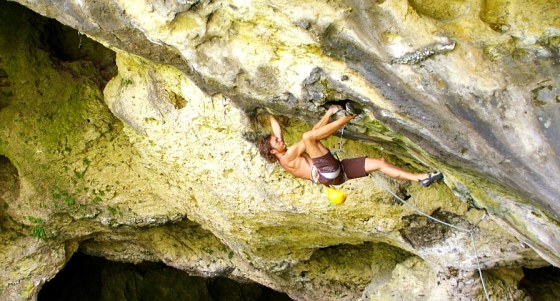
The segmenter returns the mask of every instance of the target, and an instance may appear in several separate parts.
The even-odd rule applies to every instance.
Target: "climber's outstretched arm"
[[[270,122],[272,131],[274,136],[279,138],[283,140],[282,132],[281,127],[279,123],[273,115],[269,115]]]

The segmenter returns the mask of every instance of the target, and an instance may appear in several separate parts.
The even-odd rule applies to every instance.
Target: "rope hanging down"
[[[338,152],[341,153],[342,151],[342,144],[343,140],[342,138],[344,134],[344,132],[346,125],[345,125],[341,128],[341,132],[338,146]]]
[[[474,255],[476,259],[479,276],[482,285],[486,300],[488,301],[490,300],[488,294],[483,276],[477,251],[474,236],[474,230],[479,224],[486,216],[486,211],[483,215],[479,221],[470,229],[465,228],[461,227],[442,221],[427,214],[423,212],[411,204],[401,198],[397,195],[383,183],[379,181],[375,181],[382,187],[396,198],[402,203],[409,207],[418,213],[434,221],[455,229],[459,231],[464,232],[469,234],[471,238],[471,243],[474,251]],[[338,146],[338,151],[334,154],[342,152],[342,143],[344,132],[345,126],[343,126],[341,130],[340,140]],[[376,180],[372,177],[371,177],[374,181]]]
[[[454,225],[443,221],[433,217],[423,212],[419,209],[414,206],[401,198],[397,195],[383,183],[380,181],[376,181],[378,185],[382,187],[402,203],[412,209],[416,212],[436,222],[466,233],[470,234],[471,239],[471,243],[474,251],[474,255],[476,259],[478,272],[483,289],[485,296],[486,300],[490,301],[483,276],[476,246],[474,236],[474,230],[478,225],[486,216],[486,211],[483,215],[479,221],[470,229],[465,228]],[[375,178],[371,177],[375,182]]]

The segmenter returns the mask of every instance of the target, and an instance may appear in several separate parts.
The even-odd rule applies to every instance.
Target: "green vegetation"
[[[108,187],[102,190],[102,189],[87,187],[87,183],[82,183],[83,185],[74,186],[73,191],[69,191],[56,187],[50,189],[50,195],[53,201],[45,204],[55,213],[66,213],[75,219],[82,219],[95,218],[101,211],[105,211],[114,217],[123,215],[122,209],[117,206],[105,205],[105,209],[101,205],[104,201],[106,193],[112,190]]]
[[[74,198],[69,196],[68,196],[64,198],[64,201],[67,206],[70,207],[76,204],[76,202]]]
[[[72,196],[66,191],[59,191],[61,192],[56,192],[52,194],[52,198],[56,200],[61,200],[69,207],[70,207],[76,204],[76,199]],[[59,202],[55,202],[55,204],[57,203]]]
[[[106,207],[109,212],[112,216],[116,216],[117,215],[122,216],[122,212],[120,208],[117,206],[108,206]]]
[[[132,84],[134,82],[130,79],[122,79],[121,84],[124,87],[126,87]]]
[[[31,216],[28,216],[29,221],[33,224],[31,227],[31,236],[37,238],[37,239],[46,240],[47,236],[47,232],[45,229],[45,221],[39,218]]]
[[[51,23],[46,20],[30,23],[24,18],[11,16],[6,11],[2,11],[0,34],[3,38],[9,37],[12,46],[0,45],[0,54],[3,58],[2,63],[2,76],[10,85],[11,96],[3,98],[0,105],[0,154],[9,158],[17,168],[20,176],[31,178],[44,190],[38,188],[37,195],[45,194],[50,201],[45,201],[39,197],[30,199],[27,205],[34,212],[48,212],[48,214],[69,213],[73,218],[92,217],[101,209],[97,207],[103,196],[88,195],[87,191],[92,191],[91,184],[87,182],[87,171],[92,159],[86,158],[91,152],[95,152],[92,141],[106,138],[115,119],[103,101],[102,87],[106,81],[98,69],[88,61],[80,60],[83,53],[78,53],[72,57],[77,59],[52,62],[56,54],[47,52],[52,48],[45,44],[53,41],[70,42],[64,37],[77,36],[75,31],[65,35],[60,31],[56,41],[44,38],[43,33],[50,30]],[[31,235],[41,239],[53,233],[46,230],[45,222],[35,217],[31,217]],[[99,44],[99,49],[90,52],[101,56],[96,60],[114,64],[114,52],[110,56]],[[23,210],[21,204],[13,202],[10,206],[18,210]],[[8,204],[0,201],[0,207],[6,209]],[[15,29],[20,35],[13,35]],[[16,44],[18,51],[12,49]]]

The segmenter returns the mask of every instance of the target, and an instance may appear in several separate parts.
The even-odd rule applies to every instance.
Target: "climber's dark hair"
[[[275,155],[271,153],[272,148],[273,149],[271,144],[270,143],[270,139],[273,135],[269,134],[260,139],[258,147],[260,155],[268,162],[270,163],[274,163],[278,160],[277,159]]]

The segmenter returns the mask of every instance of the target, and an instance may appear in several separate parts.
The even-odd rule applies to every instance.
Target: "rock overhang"
[[[502,225],[534,248],[551,263],[556,263],[558,251],[551,237],[557,232],[553,208],[545,211],[551,184],[540,177],[539,166],[531,163],[549,157],[550,149],[538,149],[546,139],[522,145],[525,153],[512,157],[511,146],[521,142],[500,141],[501,137],[511,137],[511,131],[501,132],[493,128],[491,121],[497,119],[503,128],[520,115],[507,107],[515,105],[528,106],[521,98],[529,92],[518,85],[488,97],[488,86],[483,86],[479,96],[460,94],[476,86],[469,82],[464,86],[456,85],[457,71],[444,78],[441,72],[461,59],[452,52],[436,56],[412,66],[388,65],[385,59],[391,57],[377,40],[377,48],[363,49],[363,41],[346,35],[353,27],[344,27],[344,16],[354,16],[346,8],[330,19],[331,25],[325,27],[325,19],[308,21],[307,29],[318,41],[312,52],[297,52],[295,46],[287,49],[299,55],[310,54],[313,58],[302,62],[303,68],[295,68],[299,61],[292,62],[286,73],[279,68],[258,69],[261,64],[233,65],[239,70],[230,81],[228,73],[210,72],[220,64],[205,64],[206,70],[200,68],[201,59],[168,43],[162,37],[153,43],[155,31],[151,31],[140,22],[129,28],[118,21],[113,37],[77,24],[78,29],[115,47],[144,56],[147,60],[122,53],[121,81],[114,81],[104,98],[114,113],[124,121],[124,138],[121,156],[135,176],[183,172],[187,174],[181,162],[184,153],[190,153],[186,160],[207,160],[200,174],[204,181],[188,186],[189,194],[179,192],[187,184],[180,179],[169,185],[153,180],[154,188],[170,190],[171,194],[151,193],[130,212],[123,211],[126,198],[120,197],[119,203],[108,205],[104,225],[135,225],[139,220],[152,221],[142,207],[154,209],[152,203],[168,199],[200,199],[192,203],[199,207],[208,197],[199,193],[200,189],[220,195],[219,185],[231,186],[220,178],[228,178],[240,168],[222,164],[231,158],[225,149],[212,150],[211,144],[215,136],[201,132],[188,133],[197,137],[193,141],[208,140],[201,150],[189,149],[175,134],[188,130],[183,123],[172,123],[172,117],[195,127],[208,127],[222,134],[216,141],[239,141],[242,149],[234,153],[246,159],[250,172],[242,173],[251,179],[251,172],[262,173],[263,164],[257,160],[252,141],[241,142],[242,137],[257,137],[260,129],[254,127],[249,118],[256,108],[265,108],[287,117],[284,121],[297,128],[289,139],[296,140],[299,133],[321,113],[325,104],[350,99],[366,109],[368,117],[348,129],[344,137],[367,143],[345,143],[345,151],[377,155],[390,153],[393,159],[416,169],[437,168],[446,171],[447,183],[460,198],[475,207],[484,208]],[[165,201],[173,210],[157,207],[157,213],[168,217],[174,209],[189,212],[193,219],[209,228],[232,249],[241,253],[245,247],[256,258],[253,263],[271,267],[281,263],[290,251],[299,248],[295,242],[271,257],[267,257],[265,246],[275,242],[264,239],[275,233],[289,240],[288,224],[298,222],[297,216],[306,216],[320,225],[318,218],[333,218],[328,214],[315,214],[313,210],[325,210],[321,206],[305,204],[306,194],[318,195],[319,191],[280,176],[279,171],[265,167],[269,175],[262,185],[288,185],[279,194],[263,189],[250,196],[238,186],[223,195],[224,201],[215,200],[196,209],[202,212],[214,212],[226,221],[221,223],[174,202]],[[249,223],[243,217],[261,218],[256,207],[238,202],[228,203],[232,197],[248,202],[264,202],[265,210],[274,210],[277,220],[267,227]],[[318,240],[314,246],[356,242],[371,239],[367,231],[354,238],[346,234],[332,241]],[[141,111],[123,104],[131,113],[127,115],[115,109],[113,101],[132,100],[136,97],[137,104],[150,110]],[[388,222],[389,217],[376,216],[389,232],[399,228],[402,222]],[[184,80],[181,74],[164,67],[153,65],[149,60],[174,65],[190,77]],[[475,51],[459,39],[455,51],[468,55]],[[269,42],[277,41],[265,31],[274,27],[251,24],[251,30],[262,30]],[[86,163],[82,160],[70,179],[77,182]],[[127,45],[124,33],[133,31],[149,36],[148,42],[135,33]],[[539,136],[542,129],[531,120],[520,124],[534,126],[530,132]],[[302,252],[296,252],[293,262],[304,259],[311,253],[304,247]],[[138,68],[125,77],[126,70],[137,63],[151,71],[147,73]],[[344,226],[358,234],[360,224],[343,222]],[[364,193],[368,184],[362,182],[349,188]],[[253,236],[260,229],[276,229],[267,236]],[[193,95],[202,99],[202,105],[188,106]],[[124,155],[129,147],[136,152],[134,161]],[[477,80],[498,81],[476,73],[471,74]],[[378,14],[391,6],[383,3],[373,11]],[[431,75],[414,86],[407,80],[420,78]],[[411,250],[404,242],[392,240],[392,244]],[[237,221],[248,229],[234,229],[233,221]],[[241,211],[241,218],[228,211],[231,207]],[[371,217],[363,217],[369,226],[376,227]],[[285,213],[304,210],[292,219]],[[216,47],[200,50],[215,55]],[[110,8],[115,17],[126,12]],[[261,237],[265,243],[260,247],[254,237]],[[257,81],[261,78],[280,77],[272,81]],[[159,166],[153,160],[157,157],[166,163]],[[282,201],[278,204],[270,204],[269,198]],[[535,148],[540,151],[537,157],[530,155]],[[146,215],[145,218],[130,218],[135,214]],[[228,126],[213,126],[225,120]],[[515,170],[522,178],[512,179]],[[234,54],[226,52],[225,58],[234,58]],[[392,36],[392,42],[406,37]],[[158,224],[175,220],[164,218]],[[350,209],[348,218],[357,216]],[[230,130],[241,125],[242,131]],[[186,165],[192,168],[197,165],[191,162]],[[188,88],[176,89],[184,83]],[[489,114],[495,106],[497,114]],[[244,19],[237,26],[249,23]],[[239,13],[225,17],[240,17]],[[423,24],[433,24],[421,18]],[[252,90],[254,83],[262,84]],[[93,20],[94,13],[85,19]],[[470,222],[476,222],[475,213]],[[213,109],[215,113],[203,115]],[[328,55],[323,57],[319,49]]]

